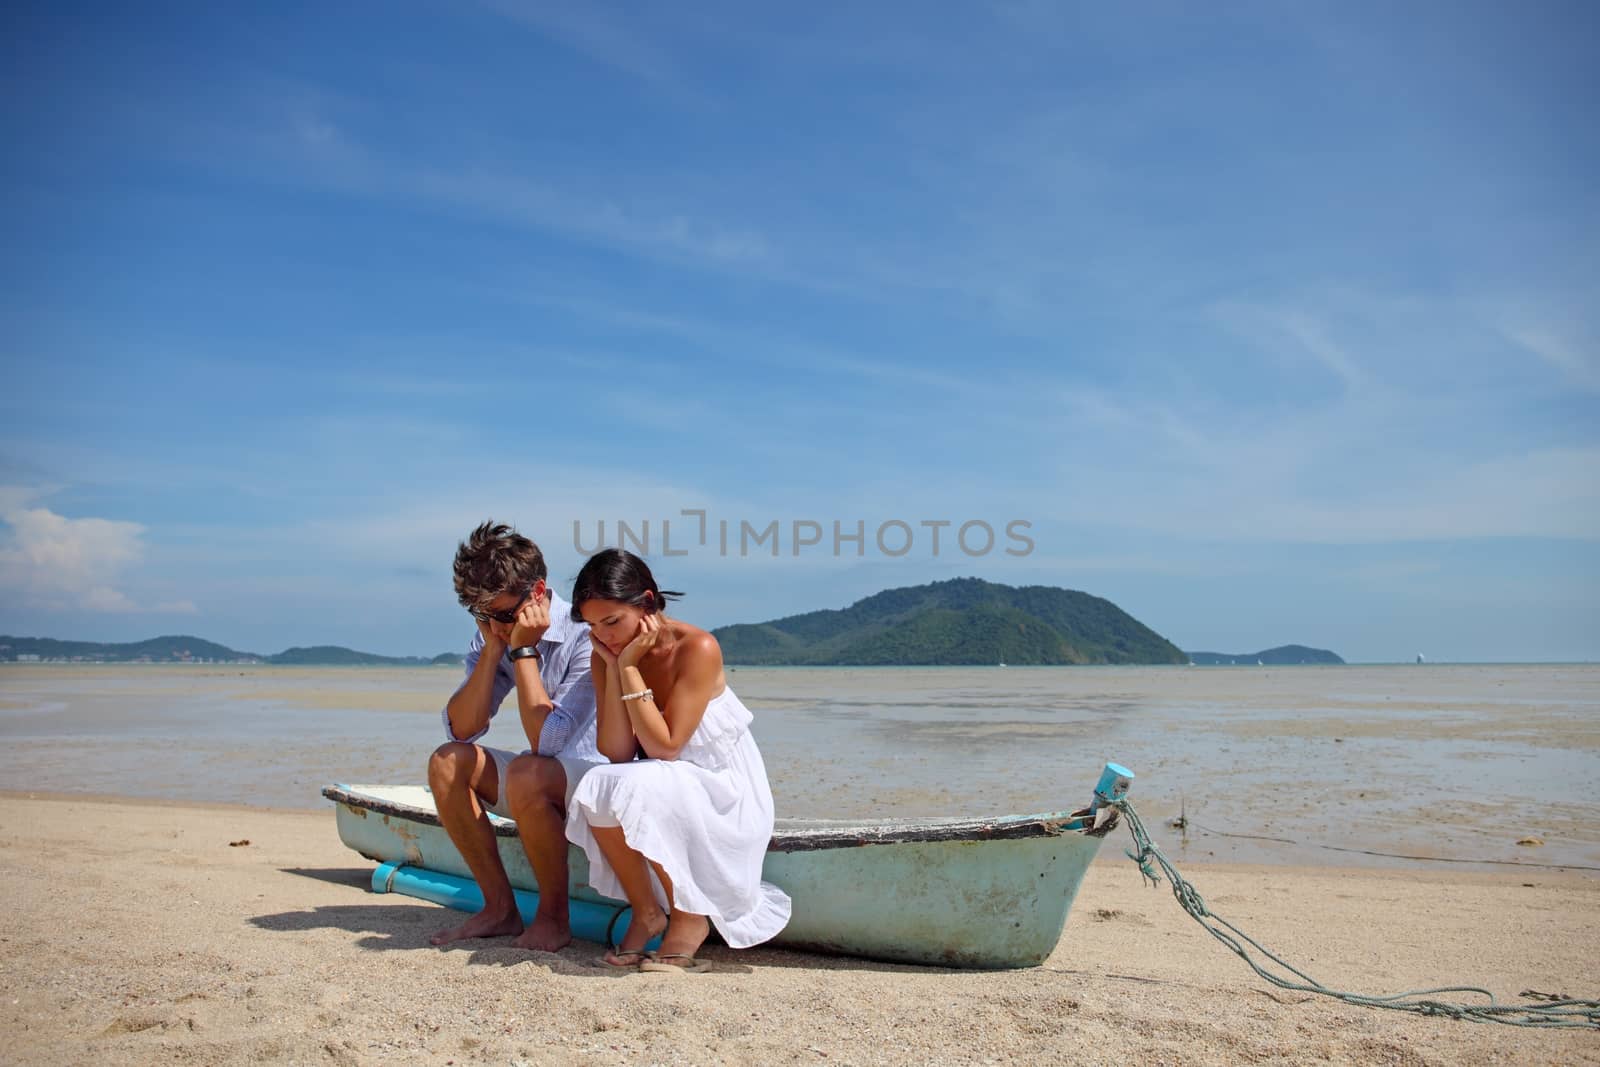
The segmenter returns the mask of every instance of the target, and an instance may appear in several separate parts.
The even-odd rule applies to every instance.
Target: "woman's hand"
[[[613,653],[602,643],[591,635],[591,649],[594,655],[598,656],[606,667],[608,674],[614,672],[618,669],[618,655]]]
[[[639,632],[619,654],[616,660],[621,668],[636,667],[639,662],[657,643],[663,628],[663,621],[659,613],[642,617]]]

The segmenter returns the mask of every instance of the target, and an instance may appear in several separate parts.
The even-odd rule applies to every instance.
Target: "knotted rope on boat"
[[[1600,1028],[1600,999],[1555,999],[1546,994],[1523,993],[1542,1003],[1499,1004],[1488,990],[1465,986],[1450,986],[1378,996],[1330,989],[1270,951],[1237,927],[1209,910],[1197,889],[1190,884],[1155,845],[1137,813],[1125,798],[1108,801],[1124,815],[1136,850],[1126,852],[1152,886],[1158,886],[1164,873],[1180,906],[1210,934],[1246,962],[1258,976],[1282,989],[1330,997],[1354,1005],[1466,1020],[1536,1028]],[[1472,994],[1487,998],[1488,1004],[1467,1004],[1436,999],[1439,994]],[[1294,977],[1275,971],[1256,959],[1251,950]]]

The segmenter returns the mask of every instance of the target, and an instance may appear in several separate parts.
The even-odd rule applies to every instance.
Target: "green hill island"
[[[1196,651],[1189,653],[1190,660],[1197,666],[1223,666],[1246,665],[1281,666],[1290,665],[1342,665],[1346,662],[1333,651],[1292,644],[1252,653],[1236,654]]]
[[[191,635],[168,635],[133,643],[102,643],[0,635],[0,662],[220,664],[264,664],[298,666],[405,666],[458,665],[464,660],[460,653],[443,653],[430,659],[414,656],[394,657],[356,651],[340,646],[295,647],[270,656],[237,650]]]
[[[840,610],[822,610],[761,623],[731,625],[713,630],[729,665],[805,666],[1187,664],[1190,658],[1179,648],[1107,600],[1082,592],[1046,586],[1012,587],[971,577],[883,591]]]

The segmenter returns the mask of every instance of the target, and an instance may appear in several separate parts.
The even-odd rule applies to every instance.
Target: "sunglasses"
[[[533,591],[533,586],[529,586],[513,608],[506,611],[496,612],[480,609],[471,611],[472,617],[485,622],[495,622],[508,625],[516,622],[517,616],[522,606],[527,602]]]

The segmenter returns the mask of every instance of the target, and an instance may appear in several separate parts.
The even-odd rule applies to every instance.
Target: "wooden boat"
[[[1081,811],[979,819],[927,819],[872,822],[779,820],[764,863],[763,878],[785,890],[794,902],[791,921],[771,945],[899,962],[973,968],[1012,968],[1038,965],[1055,949],[1084,873],[1116,819],[1112,807]],[[322,790],[336,805],[338,832],[346,845],[381,864],[373,879],[375,889],[403,892],[470,910],[482,905],[469,871],[439,821],[429,791],[417,786],[335,785]],[[569,853],[575,934],[597,940],[620,936],[629,909],[625,903],[600,896],[589,884],[587,857],[573,846]],[[520,898],[538,889],[512,821],[491,816],[505,868]]]

